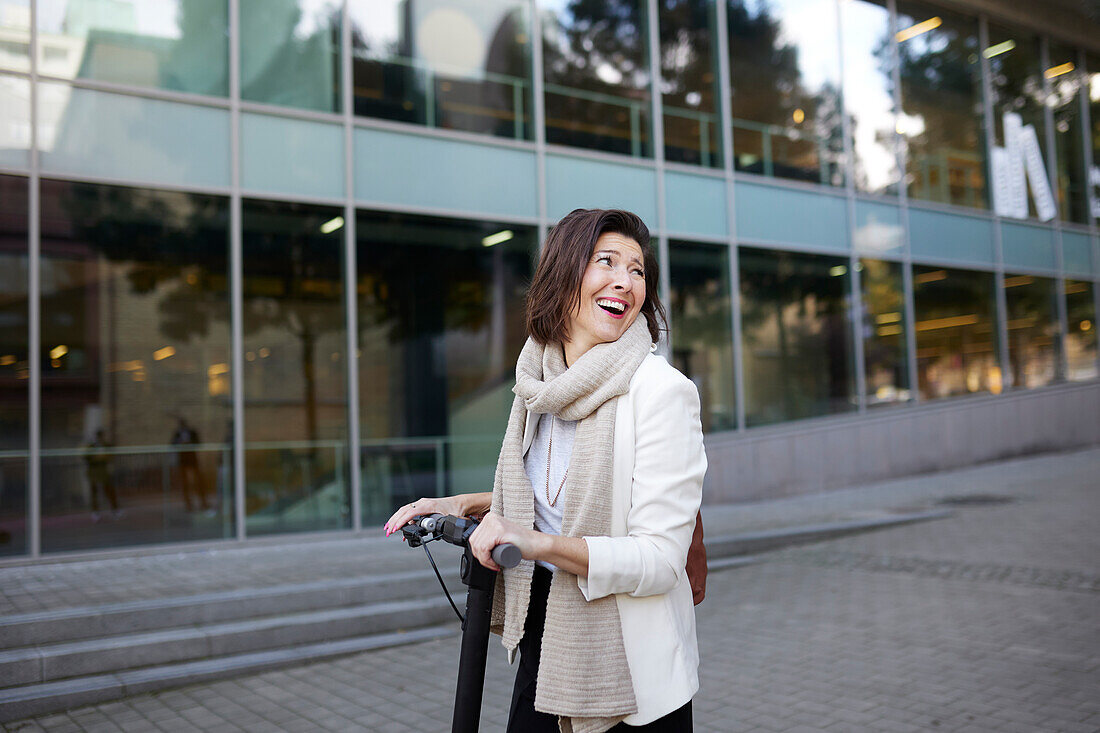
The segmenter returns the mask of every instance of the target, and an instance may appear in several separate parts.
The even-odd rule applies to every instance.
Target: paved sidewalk
[[[1012,502],[959,508],[950,518],[824,542],[765,555],[755,564],[711,574],[707,600],[698,608],[702,687],[694,702],[697,731],[1100,731],[1100,494],[1100,449],[1022,459],[802,498],[706,509],[703,517],[710,536],[815,522],[866,517],[902,507],[927,507],[948,496],[999,495]],[[458,649],[458,635],[427,643],[365,653],[328,662],[132,698],[5,725],[7,731],[361,731],[448,730]],[[210,590],[252,583],[339,576],[373,563],[420,567],[424,558],[377,538],[306,542],[292,549],[265,547],[0,569],[6,612],[130,599],[194,588]],[[495,643],[490,648],[483,721],[484,731],[502,730],[513,673]]]

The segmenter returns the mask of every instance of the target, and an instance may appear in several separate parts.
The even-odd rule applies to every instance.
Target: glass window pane
[[[743,360],[747,424],[751,426],[853,410],[856,404],[849,310],[849,276],[846,258],[741,248],[740,265],[742,308]]]
[[[1061,219],[1068,221],[1088,224],[1087,211],[1085,157],[1083,143],[1080,93],[1087,88],[1088,79],[1083,70],[1078,68],[1078,56],[1076,50],[1051,41],[1049,45],[1049,66],[1043,74],[1050,80],[1052,95],[1048,102],[1053,109],[1057,180],[1053,182]]]
[[[714,0],[662,0],[659,4],[660,49],[665,155],[666,160],[722,168],[718,75],[716,13]]]
[[[727,0],[734,160],[736,170],[772,176],[843,186],[839,57],[836,9],[833,0]]]
[[[346,345],[343,268],[344,235],[342,209],[286,203],[246,200],[243,204],[243,296],[246,499],[248,535],[341,528],[351,525],[347,472]]]
[[[134,179],[166,185],[230,186],[230,112],[226,109],[106,92],[58,83],[37,84],[38,98],[38,140],[42,169],[51,174]]]
[[[491,487],[501,439],[513,399],[514,365],[525,340],[523,302],[537,247],[535,230],[530,227],[389,213],[359,212],[357,224],[360,417],[362,442],[364,522],[384,519],[399,505],[420,496],[486,490]]]
[[[672,353],[674,365],[694,382],[699,390],[701,399],[701,418],[704,432],[736,429],[731,310],[731,295],[729,275],[729,249],[724,245],[711,245],[674,241],[669,243],[671,288],[669,301],[672,324]]]
[[[216,96],[228,95],[228,11],[226,0],[145,0],[129,3],[105,3],[98,0],[37,0],[38,73],[68,79],[86,79]]]
[[[900,175],[897,163],[897,116],[893,96],[894,84],[891,77],[893,66],[889,11],[885,0],[853,0],[840,3],[843,44],[845,110],[850,119],[853,142],[853,176],[857,190],[872,193],[897,194]]]
[[[905,402],[911,398],[907,365],[905,305],[902,264],[872,259],[862,259],[860,263],[863,312],[863,334],[867,400],[869,406]]]
[[[907,142],[908,151],[906,177],[908,194],[917,199],[982,208],[987,207],[983,117],[977,20],[947,12],[936,6],[898,1],[897,37],[902,106],[899,130]]]
[[[28,357],[28,182],[26,178],[0,175],[0,556],[26,553],[26,533],[28,441]]]
[[[341,95],[340,91],[341,3],[336,0],[240,0],[240,78],[241,98],[249,101],[329,112],[341,112]]]
[[[1038,36],[989,24],[989,45],[983,52],[989,59],[995,144],[1006,148],[1005,123],[1006,114],[1018,115],[1023,126],[1032,128],[1043,159],[1048,160],[1044,106],[1045,91]],[[1031,185],[1027,185],[1028,216],[1037,217]],[[1025,138],[1021,138],[1019,145],[1026,145]],[[1024,155],[1024,148],[1020,146],[1020,155]]]
[[[41,327],[42,347],[42,550],[54,551],[227,537],[233,534],[229,417],[228,200],[220,197],[43,180],[41,191],[42,213]]]
[[[30,71],[30,31],[31,17],[29,0],[5,0],[0,6],[0,68],[11,69],[26,72]]]
[[[523,140],[533,139],[530,44],[530,11],[523,0],[443,0],[426,4],[392,0],[351,0],[348,9],[352,28],[354,113],[360,115]]]
[[[1100,375],[1098,371],[1097,332],[1094,292],[1095,285],[1089,282],[1066,279],[1065,284],[1065,292],[1068,328],[1067,343],[1067,379],[1075,381],[1093,379]]]
[[[994,280],[992,273],[939,268],[930,266],[913,266],[915,319],[919,387],[922,398],[929,399],[980,392],[1000,393],[1002,385],[998,356],[995,309]]]
[[[1007,329],[1012,386],[1029,388],[1045,385],[1057,380],[1060,343],[1055,284],[1054,279],[1024,275],[1006,274],[1004,280],[1007,311]]]
[[[0,166],[20,168],[28,168],[31,131],[30,98],[30,80],[0,73]]]
[[[542,17],[546,142],[644,157],[653,156],[650,128],[651,81],[649,72],[647,19],[644,0],[619,0],[613,3],[569,2],[565,0],[550,0],[539,4]]]
[[[289,195],[341,198],[345,195],[344,169],[345,163],[344,128],[339,124],[272,115],[243,112],[240,116],[240,149],[241,187],[251,192],[267,192]],[[378,168],[372,165],[369,174],[378,175]]]

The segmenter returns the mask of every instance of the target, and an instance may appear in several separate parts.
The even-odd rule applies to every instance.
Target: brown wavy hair
[[[651,246],[649,229],[638,215],[627,211],[614,209],[576,209],[560,220],[549,232],[532,282],[527,293],[525,302],[527,334],[540,344],[563,343],[567,339],[570,314],[579,303],[582,279],[598,239],[604,233],[620,234],[636,241],[642,250],[645,275],[646,295],[641,307],[653,342],[658,342],[661,330],[667,331],[667,316],[658,294],[659,282],[658,260]]]

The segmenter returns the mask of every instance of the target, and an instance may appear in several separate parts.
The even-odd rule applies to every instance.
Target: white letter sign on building
[[[1042,221],[1052,220],[1057,212],[1053,194],[1034,127],[1022,124],[1021,117],[1015,113],[1004,113],[1003,120],[1005,147],[993,146],[991,164],[994,211],[1001,216],[1023,219],[1028,218],[1027,186],[1030,186],[1038,217]]]

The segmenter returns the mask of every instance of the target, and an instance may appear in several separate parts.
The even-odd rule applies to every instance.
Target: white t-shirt
[[[565,421],[548,414],[541,414],[532,443],[524,459],[525,471],[532,487],[534,498],[534,523],[537,530],[544,533],[557,535],[561,534],[565,496],[558,493],[569,466],[578,421]],[[553,571],[556,567],[541,560],[537,563]],[[547,484],[551,500],[556,499],[553,507],[547,497]],[[548,484],[547,477],[547,467],[548,453],[550,467]],[[551,434],[553,441],[550,446]]]

